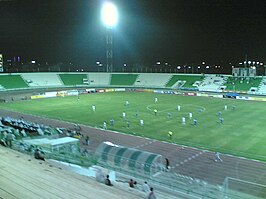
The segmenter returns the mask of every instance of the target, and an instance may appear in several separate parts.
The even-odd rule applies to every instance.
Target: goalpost
[[[224,197],[222,198],[239,198],[243,199],[254,198],[254,199],[259,198],[266,198],[266,185],[259,184],[254,182],[251,182],[239,179],[228,177],[226,177],[223,184],[224,189]]]

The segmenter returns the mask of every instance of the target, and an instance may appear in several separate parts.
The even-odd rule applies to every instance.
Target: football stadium
[[[6,131],[16,135],[11,148],[29,155],[33,153],[32,148],[39,148],[44,152],[44,156],[50,166],[63,168],[69,171],[94,178],[99,168],[103,171],[112,174],[119,188],[118,192],[125,189],[128,180],[132,178],[141,184],[146,181],[155,188],[160,198],[265,198],[265,171],[266,167],[264,122],[265,102],[264,77],[258,76],[245,78],[228,75],[203,75],[156,73],[71,73],[20,73],[4,74],[0,75],[1,93],[1,139]],[[143,197],[141,190],[128,197]],[[2,154],[11,152],[1,147]],[[233,81],[235,86],[234,91],[230,86]],[[3,165],[7,164],[4,160]]]
[[[259,199],[266,198],[266,133],[265,129],[266,101],[266,67],[265,46],[266,42],[265,1],[197,1],[167,0],[159,1],[123,0],[27,1],[1,0],[0,5],[0,187],[0,199],[156,199]]]

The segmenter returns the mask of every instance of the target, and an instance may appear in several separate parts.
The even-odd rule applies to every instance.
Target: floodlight
[[[105,3],[102,8],[101,13],[103,23],[108,27],[111,28],[117,24],[118,18],[118,12],[116,7],[113,3],[109,2],[105,2]]]

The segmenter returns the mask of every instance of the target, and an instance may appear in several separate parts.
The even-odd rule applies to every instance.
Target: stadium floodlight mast
[[[113,72],[113,31],[113,27],[116,26],[116,25],[118,21],[118,12],[116,6],[110,1],[105,1],[102,7],[101,14],[102,21],[104,24],[106,28],[106,72]]]

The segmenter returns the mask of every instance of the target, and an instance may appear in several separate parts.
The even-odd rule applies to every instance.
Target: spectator
[[[129,183],[129,187],[134,188],[134,183],[133,179],[130,179]]]
[[[109,186],[113,186],[109,178],[109,175],[107,175],[105,180],[105,184]]]
[[[5,142],[6,141],[7,133],[5,130],[2,134],[2,138]]]
[[[8,132],[6,136],[6,142],[9,147],[12,148],[12,141],[15,140],[15,135],[10,132]]]
[[[144,192],[148,193],[150,190],[150,188],[146,181],[142,184],[142,188]]]
[[[150,193],[148,194],[147,199],[156,199],[156,197],[152,187],[150,189]]]
[[[7,144],[4,138],[0,139],[0,145],[7,147]]]
[[[44,156],[43,158],[43,153],[37,148],[34,153],[35,160],[36,159],[45,161]]]
[[[137,182],[132,179],[130,179],[129,184],[130,187],[133,188],[134,188],[137,183]]]

